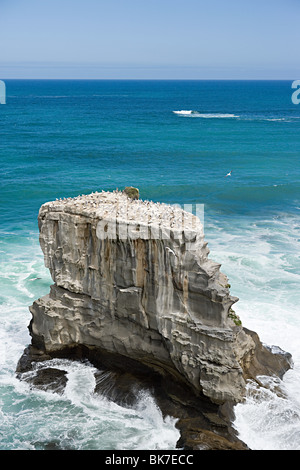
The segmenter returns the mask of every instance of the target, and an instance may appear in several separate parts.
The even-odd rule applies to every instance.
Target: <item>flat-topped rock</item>
[[[121,191],[108,192],[102,191],[70,198],[59,199],[45,203],[41,208],[39,218],[48,212],[60,212],[94,218],[115,224],[114,231],[110,227],[101,233],[101,229],[105,227],[99,226],[98,231],[99,237],[111,238],[112,234],[122,239],[129,234],[130,237],[141,238],[149,238],[149,235],[153,239],[162,237],[169,238],[171,234],[167,231],[173,230],[176,235],[182,237],[183,233],[191,238],[197,234],[202,233],[202,226],[199,219],[190,212],[184,211],[180,208],[162,203],[155,203],[151,201],[145,201],[132,198],[125,193]],[[129,224],[129,231],[123,230],[122,224]],[[152,232],[143,230],[144,227],[148,227]],[[139,230],[134,230],[139,225],[143,227]],[[163,229],[163,232],[156,229]],[[53,213],[52,218],[56,216]]]
[[[130,364],[132,374],[140,368],[168,378],[168,383],[179,384],[195,397],[220,405],[239,402],[244,398],[246,379],[261,374],[282,374],[290,367],[288,358],[276,355],[262,345],[257,335],[243,328],[232,307],[238,299],[230,294],[228,279],[220,270],[220,265],[210,259],[201,221],[194,215],[178,207],[130,198],[123,191],[101,192],[48,202],[40,208],[38,219],[41,245],[45,261],[54,282],[49,294],[35,301],[30,308],[32,315],[30,330],[33,346],[52,356],[60,355],[80,347],[93,362],[111,364],[118,363],[118,370],[126,370],[126,364]]]

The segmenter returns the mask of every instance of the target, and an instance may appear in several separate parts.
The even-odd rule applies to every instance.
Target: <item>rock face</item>
[[[274,354],[262,345],[257,335],[243,328],[231,307],[238,299],[230,295],[228,282],[219,265],[208,258],[209,253],[200,220],[196,216],[172,206],[134,199],[119,191],[98,193],[45,203],[40,209],[38,218],[41,244],[45,261],[54,282],[49,294],[35,301],[30,308],[32,320],[29,328],[33,346],[53,356],[82,345],[93,357],[109,354],[124,364],[137,364],[161,376],[167,376],[176,383],[180,383],[196,397],[201,397],[219,405],[229,402],[236,403],[244,398],[246,379],[259,374],[283,374],[289,367],[289,361],[281,354]]]

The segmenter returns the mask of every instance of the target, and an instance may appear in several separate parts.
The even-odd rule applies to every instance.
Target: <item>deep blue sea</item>
[[[223,264],[221,270],[228,275],[232,294],[240,298],[235,308],[245,326],[256,331],[265,344],[278,346],[294,355],[294,368],[281,380],[262,378],[263,388],[249,382],[245,402],[236,406],[235,428],[251,449],[300,450],[300,260],[299,253],[300,231],[300,106],[292,103],[292,81],[204,81],[6,80],[6,105],[0,105],[0,168],[1,180],[0,205],[0,449],[45,449],[57,445],[64,449],[174,449],[179,435],[173,418],[164,419],[150,394],[141,396],[136,408],[121,407],[93,393],[95,382],[92,365],[55,359],[56,366],[68,371],[68,384],[63,395],[31,389],[14,376],[17,361],[30,340],[27,327],[31,318],[28,307],[37,298],[48,293],[51,282],[38,241],[37,213],[42,203],[57,198],[75,196],[95,191],[121,189],[129,185],[139,187],[141,198],[189,207],[204,207],[204,228],[212,259]]]

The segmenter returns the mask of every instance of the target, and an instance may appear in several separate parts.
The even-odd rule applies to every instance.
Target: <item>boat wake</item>
[[[208,118],[236,118],[240,116],[238,116],[234,114],[222,113],[199,113],[198,111],[188,110],[179,110],[177,111],[173,111],[173,113],[182,116],[189,117]]]

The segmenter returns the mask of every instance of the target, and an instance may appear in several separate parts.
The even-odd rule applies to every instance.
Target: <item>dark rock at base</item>
[[[275,375],[282,379],[283,375],[293,366],[292,354],[284,351],[277,346],[268,346],[262,344],[257,333],[244,327],[244,331],[250,336],[251,336],[256,346],[255,353],[247,365],[245,363],[244,372],[245,378],[255,379],[258,375],[267,375],[271,376]]]
[[[67,381],[66,372],[52,367],[39,368],[38,363],[56,357],[82,361],[87,360],[99,370],[95,374],[96,385],[95,392],[120,405],[131,408],[135,406],[142,394],[147,393],[151,394],[162,413],[163,417],[170,416],[178,419],[176,425],[181,435],[176,447],[185,450],[247,450],[248,446],[239,440],[231,424],[233,416],[233,406],[227,403],[226,406],[220,406],[211,402],[207,397],[193,395],[189,387],[182,381],[177,381],[167,373],[157,373],[148,367],[126,357],[83,346],[64,349],[52,355],[45,354],[30,345],[25,351],[18,364],[18,377],[30,383],[33,387],[62,394]]]
[[[52,359],[48,354],[44,354],[43,351],[37,349],[30,345],[25,350],[18,363],[16,371],[18,378],[31,384],[32,386],[41,390],[62,394],[67,382],[66,371],[52,367],[36,367],[40,363]]]
[[[207,429],[203,429],[201,421],[197,418],[190,418],[188,419],[180,420],[178,424],[181,433],[181,437],[177,444],[178,448],[182,447],[186,450],[249,450],[245,444],[240,441],[230,441],[221,435]]]
[[[26,347],[22,355],[19,360],[16,368],[16,372],[19,374],[27,372],[32,370],[32,364],[38,362],[42,362],[51,359],[51,355],[47,354],[42,350],[37,348],[32,345],[28,345],[30,346]]]
[[[33,370],[31,374],[27,372],[22,374],[20,373],[18,374],[18,378],[27,382],[31,384],[35,388],[46,391],[56,393],[62,394],[64,391],[67,382],[66,371],[56,368],[49,367]]]
[[[32,442],[32,444],[36,450],[44,450],[48,451],[55,450],[53,451],[63,450],[67,450],[67,449],[61,447],[61,445],[59,441],[53,440],[51,441],[38,441]],[[68,449],[68,450],[72,450],[73,449]]]
[[[54,282],[48,294],[35,301],[30,307],[32,317],[29,327],[33,349],[28,348],[18,365],[18,374],[37,386],[61,390],[65,379],[63,371],[49,370],[49,363],[37,364],[53,357],[90,361],[100,371],[96,376],[96,391],[126,406],[133,406],[141,393],[147,391],[153,395],[164,416],[169,415],[178,419],[177,425],[181,432],[180,446],[189,449],[219,449],[246,448],[237,438],[232,426],[234,405],[246,397],[246,380],[253,379],[259,383],[259,375],[281,376],[290,368],[290,357],[277,349],[270,350],[261,343],[256,333],[245,329],[231,307],[239,299],[230,294],[227,276],[220,271],[220,265],[209,258],[209,251],[200,219],[191,213],[169,205],[139,200],[138,188],[127,187],[124,191],[104,192],[47,202],[40,208],[38,219],[41,246],[45,261]]]
[[[30,381],[34,387],[46,391],[57,393],[63,393],[65,386],[67,382],[66,371],[55,368],[50,367],[43,369],[37,370],[36,374]]]

